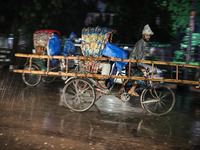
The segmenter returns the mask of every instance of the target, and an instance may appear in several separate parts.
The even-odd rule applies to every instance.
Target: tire
[[[35,86],[39,84],[41,80],[41,75],[37,74],[26,73],[22,73],[22,78],[25,84],[29,86]],[[31,70],[39,71],[40,69],[37,65],[33,64],[32,65]],[[29,65],[28,65],[24,67],[24,70],[29,70]]]
[[[78,78],[70,80],[64,87],[63,90],[63,101],[70,109],[75,111],[78,112],[83,112],[91,108],[95,101],[96,97],[95,91],[92,85],[86,80],[79,78]]]
[[[42,79],[43,82],[46,83],[52,83],[56,78],[56,76],[50,76],[46,75],[48,76],[43,76]]]
[[[156,84],[151,87],[149,87],[142,92],[141,96],[140,101],[142,108],[148,112],[149,113],[158,116],[164,115],[171,111],[174,106],[175,102],[175,96],[172,90],[168,87],[164,85],[160,84]]]

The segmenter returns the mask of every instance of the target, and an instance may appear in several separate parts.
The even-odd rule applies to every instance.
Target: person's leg
[[[137,88],[138,83],[136,80],[133,84],[133,85],[129,91],[128,92],[129,95],[136,96],[138,97],[140,95],[136,92],[135,91],[136,86]],[[134,66],[132,71],[131,74],[133,76],[141,76],[140,73],[141,73],[141,69],[144,69],[139,67],[140,66]]]
[[[129,91],[128,90],[128,94],[132,95],[133,96],[138,96],[140,95],[136,92],[135,91],[136,86],[137,88],[138,82],[140,85],[140,82],[139,81],[135,81],[133,85]],[[146,70],[147,69],[142,66],[138,66],[137,71],[136,72],[138,73],[133,76],[139,76],[143,77]]]
[[[124,87],[129,80],[128,78],[122,85],[118,93],[118,95],[121,95],[123,93],[124,89]]]
[[[128,92],[129,95],[136,96],[138,97],[139,95],[136,91],[135,93],[135,89],[137,86],[137,82],[135,80],[134,84]]]
[[[123,84],[118,92],[118,95],[121,95],[123,93],[124,89],[124,85]]]
[[[129,82],[127,81],[130,81],[128,78],[122,85],[119,91],[118,90],[118,95],[121,95],[122,94],[124,90],[124,86]],[[131,66],[130,74],[132,77],[134,70],[135,67],[133,63],[132,62]],[[126,68],[126,76],[130,75],[129,74],[129,65],[126,65],[125,70]]]
[[[105,63],[107,62],[103,63],[100,63],[99,68],[100,69],[102,69],[101,74],[104,75],[109,75],[110,73],[110,67],[111,67],[110,63]],[[106,87],[105,82],[106,78],[102,78],[102,80],[101,78],[99,82],[103,88],[107,89],[107,85]]]

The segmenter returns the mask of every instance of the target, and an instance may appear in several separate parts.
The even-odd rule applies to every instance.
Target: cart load
[[[58,31],[54,30],[38,30],[40,31],[36,31],[33,35],[33,39],[34,47],[36,50],[36,54],[45,55],[51,55],[49,56],[60,55],[61,53],[61,48],[60,41],[59,36],[60,38],[60,33]],[[56,59],[50,59],[50,65],[51,67],[56,65],[58,64],[58,60]],[[42,62],[42,60],[38,60],[38,61],[42,66],[44,62]]]
[[[83,28],[82,33],[82,40],[81,49],[84,56],[93,57],[100,57],[103,55],[105,56],[118,58],[127,59],[127,53],[122,49],[112,44],[111,43],[114,30],[106,27],[90,27],[86,28]],[[87,65],[86,70],[92,73],[96,73],[98,69],[99,63],[98,65],[98,61],[86,61],[85,63],[86,67]],[[116,66],[118,71],[121,72],[124,67],[126,66],[127,62],[116,62]]]
[[[103,55],[106,56],[111,57],[124,59],[128,59],[127,52],[125,52],[125,50],[115,45],[108,42],[105,47],[104,52],[103,50]],[[119,72],[121,72],[125,66],[126,66],[128,62],[116,61],[116,67]]]
[[[59,55],[61,52],[60,39],[59,41],[60,33],[58,31],[54,30],[39,30],[34,33],[33,38],[34,47],[36,50],[36,54],[41,54],[45,55],[43,54],[52,55],[50,56],[55,55]]]

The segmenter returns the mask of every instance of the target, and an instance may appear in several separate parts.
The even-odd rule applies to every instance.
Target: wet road
[[[23,82],[20,74],[13,73],[6,70],[0,70],[0,149],[3,150],[46,150],[58,150],[62,149],[77,150],[148,150],[196,150],[200,149],[200,91],[185,91],[178,89],[174,89],[176,96],[176,103],[174,109],[166,115],[161,117],[157,117],[150,115],[143,111],[139,103],[138,98],[133,98],[128,102],[122,102],[118,99],[112,96],[104,96],[96,102],[96,105],[91,108],[91,110],[84,113],[76,113],[61,105],[61,92],[64,85],[63,81],[58,80],[50,84],[41,83],[36,87],[27,87]]]

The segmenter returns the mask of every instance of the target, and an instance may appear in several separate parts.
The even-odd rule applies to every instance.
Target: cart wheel
[[[159,116],[164,115],[171,111],[174,106],[175,102],[175,96],[172,90],[168,87],[164,85],[158,84],[153,85],[153,86],[146,89],[142,92],[140,100],[142,108],[151,114]]]
[[[41,75],[37,74],[26,73],[22,73],[22,78],[25,84],[29,86],[35,86],[39,84],[41,80]],[[41,69],[36,65],[32,64],[31,69],[32,70],[38,71]],[[24,67],[24,70],[29,70],[29,65],[28,65]]]
[[[56,76],[50,76],[46,75],[48,76],[43,76],[42,79],[42,81],[46,83],[50,83],[54,81],[56,78]]]
[[[68,79],[68,76],[61,76],[61,79],[65,81]]]
[[[79,79],[74,79],[69,81],[64,87],[63,92],[63,100],[69,108],[73,110],[78,112],[82,112],[87,110],[90,108],[91,108],[95,101],[96,97],[94,89],[92,85],[86,80],[78,78]]]

